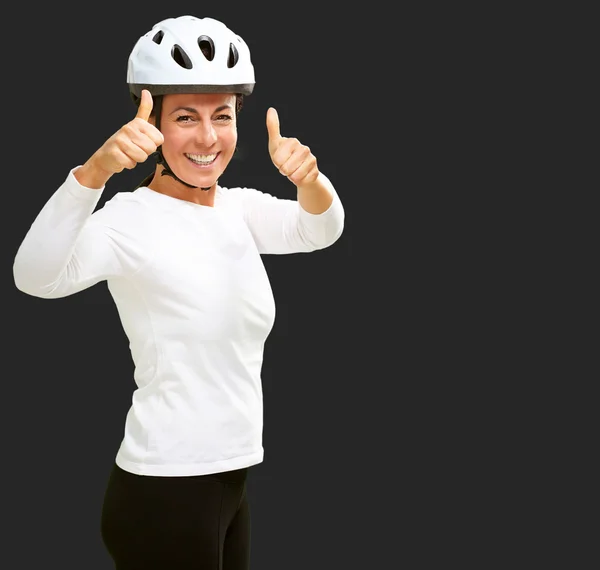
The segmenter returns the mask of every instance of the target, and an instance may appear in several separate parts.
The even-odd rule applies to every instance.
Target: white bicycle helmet
[[[174,93],[237,93],[248,95],[252,93],[255,83],[254,69],[251,61],[249,48],[243,39],[219,21],[211,18],[199,18],[187,15],[163,20],[157,24],[137,41],[129,57],[127,72],[127,81],[131,93],[137,97],[141,96],[142,89],[148,89],[152,95],[161,95]]]

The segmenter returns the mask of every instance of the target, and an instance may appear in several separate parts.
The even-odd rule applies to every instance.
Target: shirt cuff
[[[93,202],[98,202],[105,187],[105,185],[99,189],[91,189],[80,184],[74,174],[82,165],[79,165],[70,170],[63,185],[70,195],[76,198]]]

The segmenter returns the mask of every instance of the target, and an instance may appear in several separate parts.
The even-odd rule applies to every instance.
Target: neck
[[[186,186],[171,176],[162,176],[161,174],[163,167],[158,165],[154,177],[148,186],[152,190],[181,200],[185,200],[200,205],[213,207],[217,185],[217,181],[207,190],[202,190],[201,187],[193,188]]]

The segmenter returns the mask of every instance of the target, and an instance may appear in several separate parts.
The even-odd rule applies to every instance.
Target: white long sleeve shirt
[[[275,302],[260,254],[284,254],[315,251],[332,245],[343,232],[344,211],[337,192],[332,188],[334,201],[327,211],[317,216],[304,211],[296,200],[280,199],[254,189],[217,187],[214,207],[206,207],[155,192],[146,187],[116,194],[96,211],[102,191],[81,186],[71,171],[37,216],[17,251],[13,269],[16,287],[29,295],[51,299],[71,295],[106,280],[130,345],[136,387],[115,462],[123,469],[140,475],[179,476],[211,474],[250,466],[262,462],[263,406],[261,375],[264,344],[274,324]]]

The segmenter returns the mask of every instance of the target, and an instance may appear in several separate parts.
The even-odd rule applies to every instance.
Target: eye
[[[217,116],[217,120],[221,121],[225,121],[232,120],[232,118],[230,115],[226,114],[222,114],[222,115]]]
[[[193,120],[193,117],[190,115],[181,115],[176,118],[177,122],[188,122]]]

